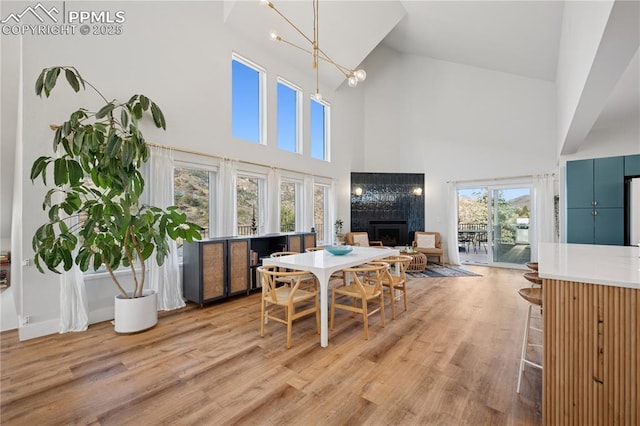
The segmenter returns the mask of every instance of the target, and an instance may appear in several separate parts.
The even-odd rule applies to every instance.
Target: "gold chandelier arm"
[[[322,49],[318,48],[319,53],[318,58],[328,63],[333,65],[342,73],[348,78],[355,71],[339,64],[334,61],[323,52]],[[277,36],[276,40],[282,42],[286,44],[302,51],[312,56],[314,55],[312,51],[294,43],[287,40],[280,36]]]
[[[272,2],[268,2],[267,5],[271,8],[279,15],[291,26],[312,45],[314,44],[312,40],[303,32],[291,21],[282,13],[275,7]]]

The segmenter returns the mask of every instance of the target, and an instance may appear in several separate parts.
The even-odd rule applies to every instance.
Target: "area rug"
[[[481,276],[481,275],[470,271],[458,266],[447,266],[436,264],[428,264],[427,268],[424,272],[420,273],[406,273],[409,275],[416,278],[443,277],[453,277],[476,276]]]

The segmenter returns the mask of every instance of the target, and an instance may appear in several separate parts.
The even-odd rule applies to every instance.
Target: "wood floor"
[[[515,290],[528,285],[519,271],[473,266],[467,267],[483,277],[415,278],[409,282],[410,306],[392,322],[387,304],[387,326],[381,329],[379,313],[370,318],[370,341],[364,341],[361,319],[339,311],[327,348],[321,348],[312,316],[294,323],[292,349],[286,350],[286,326],[268,323],[265,338],[259,336],[259,294],[254,294],[203,308],[192,306],[176,311],[161,313],[159,324],[150,331],[134,335],[116,335],[110,322],[92,325],[87,332],[56,335],[20,342],[15,331],[1,333],[0,425],[59,425],[66,424],[133,425],[172,424],[181,425],[268,424],[327,425],[541,425],[541,371],[526,367],[520,396],[515,393],[526,303]]]

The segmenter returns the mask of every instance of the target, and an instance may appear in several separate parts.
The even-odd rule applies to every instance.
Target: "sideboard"
[[[247,294],[253,289],[259,288],[259,282],[256,275],[256,268],[261,265],[261,259],[270,256],[272,252],[285,251],[304,252],[307,247],[316,247],[316,233],[294,233],[296,232],[261,235],[217,238],[213,238],[186,243],[183,247],[183,296],[188,300],[202,305],[243,293]]]

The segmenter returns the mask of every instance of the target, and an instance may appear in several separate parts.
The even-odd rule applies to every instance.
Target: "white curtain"
[[[88,303],[84,281],[82,272],[76,264],[70,270],[63,273],[61,278],[60,295],[60,316],[59,333],[86,331],[88,327]],[[78,254],[76,250],[74,257]]]
[[[533,237],[531,241],[531,253],[532,261],[538,261],[538,251],[539,243],[549,242],[553,243],[558,241],[558,236],[556,230],[555,199],[555,176],[551,174],[546,174],[533,177],[533,186],[532,217],[533,219],[532,228]]]
[[[169,254],[162,266],[158,266],[155,260],[155,252],[147,261],[148,281],[148,287],[157,292],[158,310],[171,310],[183,307],[185,303],[182,296],[182,289],[181,276],[179,267],[176,242],[168,238]],[[149,177],[146,182],[146,188],[150,204],[164,209],[174,204],[173,183],[174,164],[172,150],[156,147],[151,147],[149,160],[147,164]]]
[[[280,171],[274,168],[271,168],[268,173],[267,178],[267,207],[265,224],[266,222],[265,234],[280,232],[280,193],[281,175]]]
[[[459,254],[457,241],[458,243],[458,197],[456,183],[454,182],[448,182],[448,215],[449,219],[447,237],[447,256],[450,264],[457,265],[461,265]]]
[[[315,226],[314,221],[314,213],[315,209],[314,202],[314,195],[315,185],[313,177],[309,175],[304,175],[303,182],[303,204],[304,208],[303,209],[304,213],[303,214],[302,223],[303,231],[309,231]],[[321,241],[324,240],[323,236],[317,236],[317,240]]]
[[[237,181],[237,162],[233,160],[225,159],[220,161],[218,196],[218,208],[216,236],[233,236],[237,235],[237,208],[236,203]]]

